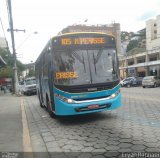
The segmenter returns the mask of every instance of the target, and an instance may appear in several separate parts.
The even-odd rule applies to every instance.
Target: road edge
[[[24,99],[21,99],[21,106],[22,120],[22,124],[23,130],[22,128],[23,134],[23,147],[24,157],[27,158],[34,158],[33,151],[31,143],[31,140],[29,132],[28,123],[26,113],[25,107],[25,103]]]

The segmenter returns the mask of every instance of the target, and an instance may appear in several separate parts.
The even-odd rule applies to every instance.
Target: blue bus
[[[37,92],[41,107],[46,107],[51,117],[58,115],[64,116],[65,115],[75,115],[91,113],[115,109],[121,106],[121,102],[120,83],[118,62],[116,48],[116,44],[115,39],[112,35],[108,35],[104,33],[92,32],[77,32],[75,33],[70,33],[64,34],[51,38],[37,59],[35,65],[36,74],[37,82]]]

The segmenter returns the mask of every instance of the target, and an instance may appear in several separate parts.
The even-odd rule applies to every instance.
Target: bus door
[[[55,111],[54,98],[53,86],[54,80],[54,69],[53,62],[52,58],[53,58],[52,54],[50,53],[48,57],[49,57],[48,60],[48,81],[50,96],[52,106],[52,110],[54,110]]]
[[[44,102],[43,97],[42,84],[42,69],[41,62],[40,60],[39,67],[38,77],[39,83],[39,90],[40,88],[39,94],[42,102]]]
[[[47,66],[48,61],[47,60],[47,53],[44,53],[42,61],[43,64],[41,65],[43,65],[42,68],[41,80],[42,84],[41,83],[42,87],[41,86],[42,90],[42,94],[44,103],[46,106],[46,95],[47,85],[46,84],[48,76],[47,77],[48,72],[46,71],[48,71]]]

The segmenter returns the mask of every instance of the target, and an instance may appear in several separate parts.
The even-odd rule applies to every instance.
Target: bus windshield
[[[63,85],[68,86],[89,84],[102,83],[110,82],[118,80],[118,73],[117,62],[116,51],[113,49],[102,48],[100,49],[90,49],[74,50],[70,49],[66,50],[59,50],[55,51],[54,58],[54,64],[55,72],[54,76],[55,84],[58,85]]]

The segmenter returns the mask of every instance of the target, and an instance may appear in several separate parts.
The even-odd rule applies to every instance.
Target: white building
[[[157,19],[151,19],[147,21],[146,22],[146,51],[144,52],[135,49],[131,54],[121,58],[120,61],[121,65],[120,66],[120,73],[121,77],[134,76],[139,76],[143,77],[149,75],[154,75],[160,77],[160,15],[159,15],[155,18]]]

